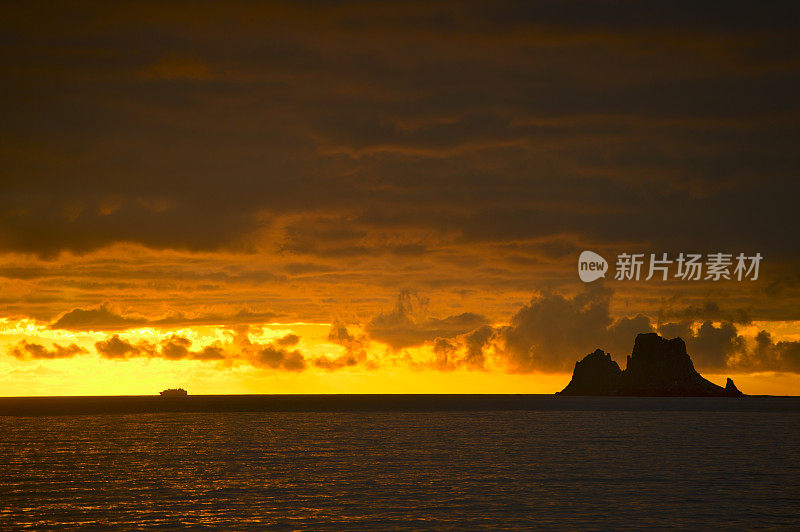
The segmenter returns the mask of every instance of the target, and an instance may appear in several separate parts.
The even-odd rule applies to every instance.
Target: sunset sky
[[[562,2],[226,3],[151,2],[82,4],[28,2],[5,6],[0,21],[0,396],[150,394],[181,385],[192,393],[552,393],[566,386],[575,361],[597,348],[610,352],[623,368],[637,332],[683,337],[698,370],[718,384],[730,375],[744,393],[800,394],[800,148],[800,55],[797,7],[733,2],[599,2],[567,9]],[[758,280],[615,280],[613,274],[587,285],[577,278],[577,259],[582,250],[593,250],[613,262],[620,253],[763,255]]]

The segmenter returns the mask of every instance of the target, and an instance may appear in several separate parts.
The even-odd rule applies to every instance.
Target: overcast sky
[[[268,323],[332,323],[329,341],[340,350],[324,359],[354,366],[402,356],[403,349],[424,346],[432,351],[431,368],[481,367],[494,355],[512,372],[568,371],[577,358],[599,346],[623,360],[636,332],[657,330],[687,337],[703,367],[724,371],[800,371],[800,241],[798,237],[800,58],[797,5],[778,4],[671,2],[556,2],[248,3],[113,2],[92,8],[29,2],[6,6],[0,21],[0,313],[12,323],[28,318],[46,330],[103,331],[102,342],[133,328],[156,327],[165,335],[120,356],[158,356],[215,361],[268,348],[223,342],[215,358],[195,343],[184,352],[167,347],[177,327],[254,327]],[[761,253],[765,257],[758,281],[579,282],[574,265],[584,248],[614,259],[621,252]],[[15,362],[38,358],[19,341],[36,342],[57,358],[104,355],[91,341],[67,352],[68,342],[14,336],[7,355]],[[286,340],[283,354],[257,355],[272,370],[312,367],[320,357],[296,348],[305,365],[290,360],[294,343]]]

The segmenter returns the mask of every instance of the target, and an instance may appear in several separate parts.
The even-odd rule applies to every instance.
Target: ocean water
[[[636,529],[683,527],[693,529],[800,529],[800,412],[795,409],[740,411],[646,409],[647,400],[626,399],[638,407],[621,411],[598,398],[592,409],[418,412],[398,411],[174,413],[0,417],[0,529],[123,529],[324,530],[407,530]]]

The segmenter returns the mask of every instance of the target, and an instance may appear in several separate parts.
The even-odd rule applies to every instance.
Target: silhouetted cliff
[[[561,393],[565,395],[610,395],[620,388],[622,371],[617,363],[611,359],[611,355],[598,349],[580,361],[576,362],[572,380]]]
[[[723,396],[738,397],[743,395],[729,378],[724,389],[702,377],[695,369],[690,357],[687,353],[685,343],[681,338],[665,339],[655,333],[637,335],[632,353],[628,356],[626,369],[622,372],[616,362],[612,361],[610,355],[598,349],[576,364],[572,379],[560,395],[611,395],[634,396]]]

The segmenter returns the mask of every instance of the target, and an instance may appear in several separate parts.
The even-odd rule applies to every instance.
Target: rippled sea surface
[[[445,530],[553,528],[574,529],[606,529],[684,527],[695,529],[800,528],[800,412],[636,411],[575,411],[232,413],[186,413],[84,416],[0,417],[0,528],[63,529],[73,528],[275,530]]]

